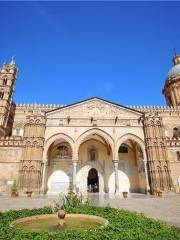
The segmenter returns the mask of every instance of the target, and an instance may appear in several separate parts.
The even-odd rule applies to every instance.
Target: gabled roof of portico
[[[95,100],[106,103],[122,108],[129,110],[133,112],[135,112],[141,114],[142,114],[142,112],[135,109],[133,109],[129,107],[113,102],[109,100],[104,99],[99,97],[93,97],[83,100],[70,104],[66,105],[67,106],[59,107],[58,108],[45,112],[47,113],[54,112],[60,109],[60,110],[71,107],[84,103],[89,102],[93,100]]]
[[[143,113],[137,110],[112,102],[108,100],[105,100],[101,98],[97,97],[93,97],[88,99],[71,104],[65,106],[45,112],[48,117],[61,117],[75,117],[75,118],[79,117],[80,118],[93,117],[102,118],[100,117],[115,118],[125,118],[123,119],[130,118],[139,118]]]

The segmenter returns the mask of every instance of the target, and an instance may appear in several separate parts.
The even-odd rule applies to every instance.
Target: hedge
[[[0,213],[0,240],[75,240],[133,240],[180,240],[180,230],[174,227],[170,227],[163,223],[152,219],[150,219],[141,214],[132,213],[128,211],[116,209],[108,207],[95,207],[86,205],[74,208],[72,207],[66,207],[66,211],[69,213],[79,213],[90,214],[104,217],[109,221],[109,225],[104,228],[98,228],[87,230],[68,230],[61,232],[51,232],[45,231],[35,232],[22,229],[19,229],[15,227],[10,227],[10,224],[13,220],[24,217],[42,214],[47,214],[52,213],[52,207],[47,207],[35,209],[25,209],[17,211],[13,210],[4,213]]]

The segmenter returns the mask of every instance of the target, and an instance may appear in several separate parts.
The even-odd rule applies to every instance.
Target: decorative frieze
[[[44,145],[44,137],[25,137],[24,140],[24,146],[27,147],[43,147]]]

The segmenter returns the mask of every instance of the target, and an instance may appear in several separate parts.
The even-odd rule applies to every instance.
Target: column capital
[[[72,163],[75,164],[76,162],[76,165],[78,161],[79,160],[76,159],[72,160]]]
[[[72,161],[73,166],[77,166],[77,161]]]
[[[112,160],[113,163],[119,163],[119,160],[117,159]]]

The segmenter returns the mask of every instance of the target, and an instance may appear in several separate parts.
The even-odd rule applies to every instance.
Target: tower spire
[[[16,57],[12,56],[10,64],[13,65],[17,64],[15,62],[15,58]]]

